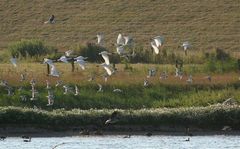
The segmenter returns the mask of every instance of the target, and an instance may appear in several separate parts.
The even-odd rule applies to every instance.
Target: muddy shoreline
[[[92,126],[85,127],[81,127],[54,129],[56,130],[43,128],[29,127],[5,126],[0,128],[0,136],[17,137],[19,137],[23,135],[28,135],[34,137],[58,137],[79,136],[94,136],[115,135],[147,135],[147,133],[149,133],[154,136],[155,135],[167,135],[172,136],[170,135],[179,136],[195,136],[216,135],[240,135],[240,131],[238,130],[225,131],[219,130],[211,130],[196,128],[190,128],[188,133],[186,132],[186,128],[180,127],[174,127],[176,128],[164,126],[160,127],[146,126],[119,126],[115,125],[117,126],[111,126],[103,128],[95,128]]]

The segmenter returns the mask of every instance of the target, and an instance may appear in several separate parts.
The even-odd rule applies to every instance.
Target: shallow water
[[[45,137],[32,138],[32,142],[23,142],[22,138],[16,137],[10,137],[3,141],[0,141],[0,149],[20,149],[18,148],[26,149],[51,149],[55,147],[55,146],[59,144],[56,149],[96,149],[112,149],[110,148],[119,149],[130,149],[134,148],[141,149],[153,149],[157,148],[172,149],[199,149],[233,149],[240,148],[240,136],[226,136],[222,135],[204,136],[195,136],[191,137],[189,142],[185,141],[188,138],[185,136],[154,136],[150,137],[142,136],[132,136],[129,138],[125,138],[121,135],[114,136],[111,135],[107,136],[85,136],[75,137],[77,136],[71,137],[49,137],[43,138]]]

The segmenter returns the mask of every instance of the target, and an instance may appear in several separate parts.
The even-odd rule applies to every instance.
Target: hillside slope
[[[193,45],[193,49],[210,49],[214,47],[218,47],[229,50],[240,50],[240,4],[238,0],[147,0],[66,0],[39,0],[35,1],[27,0],[1,0],[0,7],[0,49],[6,48],[9,43],[15,41],[22,39],[39,38],[61,49],[66,49],[80,42],[95,42],[95,37],[98,32],[102,32],[105,34],[107,46],[115,42],[118,33],[122,33],[126,35],[131,35],[135,40],[138,45],[149,46],[150,38],[160,34],[166,37],[166,47],[175,48],[185,40],[189,40]],[[47,20],[52,13],[56,16],[56,24],[52,25],[42,23]]]

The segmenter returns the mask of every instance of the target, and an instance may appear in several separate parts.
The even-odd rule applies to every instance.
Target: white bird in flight
[[[104,42],[103,39],[104,41],[104,35],[102,33],[98,33],[100,34],[97,34],[97,44],[98,44],[102,46],[103,46]]]
[[[69,50],[65,52],[66,57],[67,56],[69,56],[74,52],[72,50]]]
[[[117,38],[117,45],[124,45],[125,43],[124,39],[122,35],[123,34],[119,34]]]
[[[68,58],[66,56],[62,56],[57,60],[65,63],[68,63]]]
[[[53,65],[53,61],[51,59],[45,58],[44,59],[44,63],[43,61],[44,64]]]
[[[155,42],[153,41],[152,40],[151,45],[152,47],[155,53],[155,54],[159,54],[159,50],[160,51]]]
[[[163,45],[164,41],[164,37],[160,36],[157,36],[153,38],[154,42],[155,42],[157,47],[159,47]]]
[[[87,58],[88,57],[79,56],[73,59],[76,60],[86,60]]]
[[[77,63],[78,63],[82,70],[85,70],[86,66],[86,61],[82,60],[84,59],[80,60],[80,59],[74,62]]]
[[[109,59],[109,55],[110,55],[112,54],[106,51],[103,51],[98,54],[101,55],[107,65],[111,64],[110,63]]]
[[[125,54],[124,47],[123,45],[119,46],[119,44],[116,49],[117,50],[117,54],[121,55]]]
[[[114,71],[111,67],[111,66],[104,63],[101,64],[101,65],[106,71],[109,76],[111,76],[114,72]]]

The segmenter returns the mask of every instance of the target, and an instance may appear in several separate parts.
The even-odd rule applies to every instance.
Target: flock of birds
[[[103,51],[98,54],[103,58],[104,61],[105,62],[99,65],[105,70],[104,79],[104,81],[107,82],[108,78],[117,72],[117,69],[111,65],[110,58],[111,55],[116,54],[123,58],[128,59],[137,55],[133,49],[132,53],[126,51],[126,47],[131,48],[134,41],[132,37],[128,36],[124,36],[121,34],[119,34],[115,44],[116,48],[116,52],[112,53],[107,51]],[[60,73],[54,63],[57,62],[69,63],[70,61],[74,61],[74,63],[78,64],[83,71],[86,70],[87,61],[87,57],[79,56],[75,57],[71,57],[73,53],[73,50],[69,50],[64,53],[59,59],[55,60],[44,58],[43,64],[47,64],[50,68],[49,75],[55,77],[60,77]],[[159,54],[161,50],[160,49],[164,43],[164,36],[155,36],[150,43],[153,50],[155,54]],[[63,94],[67,94],[72,93],[76,96],[80,95],[79,94],[79,89],[77,85],[74,86],[75,89],[65,84],[65,86],[61,80],[58,80],[55,86],[57,87],[62,86],[64,90]],[[46,87],[48,94],[47,96],[48,102],[47,106],[52,106],[54,103],[54,95],[51,89],[50,84],[48,80],[46,80]],[[156,72],[157,72],[155,68],[149,68],[147,77],[143,80],[143,86],[145,87],[149,86],[149,78],[156,76]],[[36,100],[37,98],[36,82],[33,78],[30,82],[31,88],[31,95],[30,100]],[[1,80],[0,85],[2,86],[8,91],[7,95],[11,96],[14,94],[13,89],[6,80]],[[175,77],[179,77],[181,80],[183,77],[182,65],[176,63],[175,72]],[[97,36],[97,44],[104,47],[104,34],[100,33]],[[187,41],[182,44],[182,46],[185,54],[187,55],[187,51],[192,45]],[[160,79],[167,79],[168,77],[167,71],[163,71],[160,75]],[[45,24],[49,23],[51,24],[55,23],[55,18],[53,14],[48,21],[44,22]],[[10,60],[14,67],[18,67],[17,62],[17,58],[13,57]],[[191,73],[186,81],[190,83],[194,82]],[[103,92],[103,86],[98,83],[98,88],[97,92]],[[20,81],[22,82],[26,80],[26,74],[21,74],[21,78]],[[27,97],[24,95],[20,96],[21,100],[26,101]],[[92,75],[88,81],[94,81],[96,76]],[[114,88],[113,92],[124,92],[120,89]],[[211,82],[211,76],[205,77]],[[19,90],[23,89],[21,86]]]

